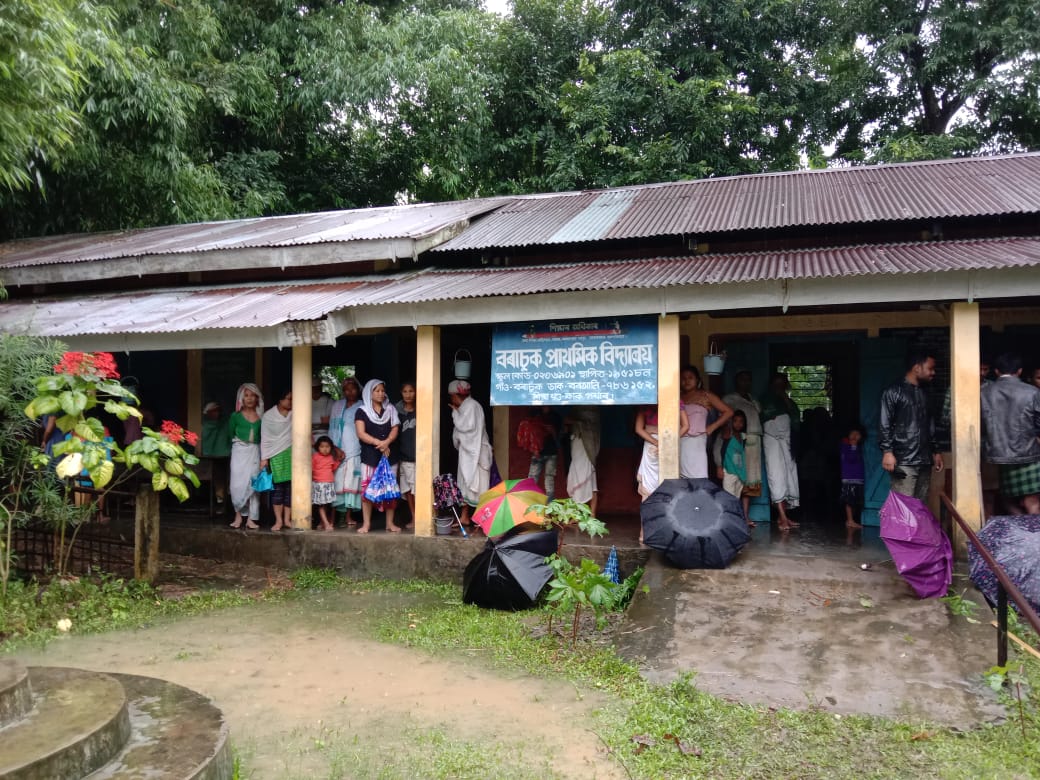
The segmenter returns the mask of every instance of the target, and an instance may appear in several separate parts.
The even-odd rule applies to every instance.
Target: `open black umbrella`
[[[739,500],[708,479],[671,479],[663,481],[656,491],[643,502],[640,512],[644,531],[644,544],[661,551],[669,561],[681,568],[725,568],[751,539]]]
[[[508,610],[520,610],[532,607],[543,587],[553,576],[552,570],[545,562],[545,558],[557,552],[558,542],[556,530],[523,533],[521,528],[516,528],[496,540],[488,540],[483,550],[465,568],[463,583],[463,602],[483,607]]]

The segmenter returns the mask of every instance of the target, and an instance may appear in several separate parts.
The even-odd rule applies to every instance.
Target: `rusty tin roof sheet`
[[[27,331],[55,337],[90,334],[166,333],[227,328],[269,327],[288,321],[316,320],[347,307],[419,303],[541,293],[660,288],[685,285],[722,284],[777,280],[1001,269],[1040,266],[1040,238],[1009,238],[1004,239],[856,246],[820,249],[612,261],[472,270],[429,270],[346,281],[154,290],[29,301],[11,300],[0,307],[0,330],[10,332]]]
[[[641,238],[666,235],[701,235],[747,230],[1011,214],[1040,213],[1040,153],[753,175],[631,187],[597,192],[573,193],[523,198],[484,217],[461,234],[431,251],[467,250]]]
[[[178,254],[230,249],[270,248],[353,241],[427,238],[446,228],[455,226],[511,200],[507,199],[481,199],[443,203],[408,205],[179,225],[115,232],[27,239],[0,244],[0,268],[9,268],[166,254]]]

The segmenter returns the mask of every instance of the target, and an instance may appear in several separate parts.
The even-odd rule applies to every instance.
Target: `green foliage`
[[[34,440],[40,428],[38,419],[25,416],[21,411],[35,394],[37,377],[53,368],[62,350],[61,344],[37,337],[0,334],[0,601],[4,600],[12,570],[12,541],[14,528],[23,524],[46,507],[53,507],[56,502],[44,501],[56,493],[56,482],[48,473],[39,471],[41,453]],[[57,508],[58,516],[72,515],[66,503]]]
[[[951,590],[948,594],[940,599],[947,607],[953,615],[970,618],[974,618],[979,606],[976,602],[970,599],[965,599],[962,593],[956,593]]]
[[[602,537],[608,533],[605,523],[594,517],[588,505],[567,498],[563,499],[555,499],[547,504],[537,504],[531,508],[533,513],[542,517],[542,523],[545,528],[554,528],[561,533],[569,527],[577,526],[580,531],[592,537]]]
[[[558,554],[545,559],[554,572],[545,596],[545,605],[550,614],[550,628],[553,615],[573,611],[571,640],[573,645],[577,640],[581,610],[588,609],[594,614],[597,628],[601,629],[605,626],[608,613],[623,611],[629,602],[644,570],[639,569],[621,584],[614,583],[594,561],[583,558],[577,567]]]
[[[322,568],[304,567],[291,573],[290,577],[295,588],[306,590],[329,590],[342,586],[345,582],[333,568]]]
[[[80,98],[89,87],[87,71],[105,48],[112,31],[109,11],[93,2],[62,0],[21,0],[0,4],[0,161],[0,191],[22,189],[41,182],[40,166],[72,149],[82,122]]]
[[[142,626],[164,617],[193,614],[251,602],[255,598],[238,591],[216,591],[196,593],[177,600],[164,600],[158,592],[146,583],[105,575],[98,578],[56,578],[45,584],[35,581],[10,583],[8,596],[0,615],[0,643],[19,641],[45,642],[67,632],[85,634]],[[276,592],[268,592],[262,598],[276,598]],[[59,626],[60,620],[70,622]]]

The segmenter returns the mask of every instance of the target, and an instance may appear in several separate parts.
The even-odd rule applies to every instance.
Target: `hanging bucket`
[[[708,354],[703,355],[703,362],[705,373],[714,376],[721,375],[724,371],[726,357],[724,353],[719,353],[715,342],[711,342]]]
[[[455,521],[450,517],[445,518],[439,517],[435,519],[435,529],[436,535],[451,535],[452,531],[452,527]]]
[[[472,361],[472,357],[469,351],[465,349],[460,349],[455,353],[454,360],[454,374],[456,379],[465,380],[469,380],[471,376]]]

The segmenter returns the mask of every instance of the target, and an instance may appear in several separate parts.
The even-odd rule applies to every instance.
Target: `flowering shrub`
[[[54,447],[56,473],[63,478],[74,478],[85,471],[96,489],[103,490],[112,480],[117,462],[126,463],[129,474],[136,466],[152,473],[152,487],[157,491],[168,489],[182,502],[189,497],[185,478],[198,488],[199,479],[187,466],[198,464],[198,458],[183,449],[182,444],[197,445],[198,436],[167,420],[158,432],[143,427],[143,438],[122,449],[111,439],[100,420],[86,414],[99,406],[122,421],[132,416],[142,419],[135,395],[117,381],[119,376],[113,356],[109,353],[66,352],[54,367],[54,374],[36,379],[37,396],[25,407],[25,414],[32,419],[53,414],[58,428],[71,437]]]

